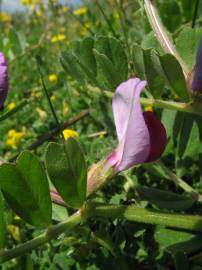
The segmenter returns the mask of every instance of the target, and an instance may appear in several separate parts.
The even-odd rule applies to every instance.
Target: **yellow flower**
[[[0,14],[0,21],[6,23],[10,22],[11,20],[11,16],[9,14],[2,12]]]
[[[59,35],[55,35],[51,37],[51,42],[54,43],[60,41],[64,41],[66,37],[64,34],[57,34]]]
[[[9,232],[14,239],[19,242],[21,238],[20,235],[20,231],[19,227],[11,224],[10,224],[6,226],[8,227],[7,228]]]
[[[63,7],[62,10],[65,14],[67,12],[71,9],[68,7]]]
[[[17,215],[15,215],[14,220],[18,221],[22,219]]]
[[[64,101],[63,104],[63,111],[62,109],[63,113],[63,116],[67,116],[69,112],[69,108],[70,109],[68,104]]]
[[[85,23],[81,32],[79,33],[83,36],[84,36],[88,34],[88,29],[90,28],[90,24],[89,23]]]
[[[54,95],[53,95],[50,97],[51,101],[55,101],[56,100],[56,96]]]
[[[39,108],[36,108],[37,113],[38,113],[40,118],[43,120],[45,120],[47,117],[47,113],[43,110]]]
[[[49,81],[52,82],[57,81],[57,75],[55,74],[50,74],[48,77]]]
[[[38,17],[42,17],[43,15],[43,11],[40,9],[36,11],[37,18]]]
[[[86,14],[88,10],[86,7],[81,7],[81,8],[74,10],[73,14],[74,12],[74,15],[76,15],[78,16]]]
[[[17,145],[25,135],[25,130],[24,130],[20,132],[16,131],[15,129],[11,129],[10,131],[9,129],[7,136],[6,145],[12,147],[12,148],[16,148]]]
[[[146,106],[145,109],[145,111],[148,111],[153,112],[153,110],[152,106]]]
[[[16,105],[15,102],[12,102],[8,104],[7,108],[9,111],[15,108]]]
[[[30,6],[34,5],[42,3],[41,2],[41,0],[20,0],[21,4]]]
[[[79,133],[78,135],[77,131],[70,129],[65,129],[64,131],[63,129],[63,134],[65,138],[65,140],[66,140],[71,137],[74,138],[78,137]]]

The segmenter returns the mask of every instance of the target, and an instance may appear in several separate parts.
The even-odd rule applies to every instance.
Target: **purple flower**
[[[165,128],[154,114],[155,113],[148,111],[143,113],[140,102],[140,95],[147,83],[146,81],[142,81],[137,78],[133,78],[120,84],[116,90],[112,103],[115,122],[119,145],[109,156],[107,160],[108,165],[114,168],[116,172],[125,170],[135,165],[156,160],[158,159],[164,150],[167,141]]]
[[[8,93],[8,69],[7,62],[2,52],[0,52],[0,110],[3,106],[3,105]]]
[[[201,37],[199,44],[196,57],[196,62],[195,67],[193,73],[193,78],[191,87],[193,91],[197,93],[197,92],[201,92],[202,94],[202,39]]]

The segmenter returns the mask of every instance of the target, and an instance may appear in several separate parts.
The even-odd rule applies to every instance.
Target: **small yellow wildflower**
[[[6,226],[8,227],[7,228],[9,232],[14,239],[19,242],[21,238],[20,235],[20,231],[19,227],[11,224],[10,224]]]
[[[57,81],[57,75],[55,74],[50,74],[48,77],[49,81],[52,82]]]
[[[51,101],[55,101],[56,100],[56,96],[54,95],[53,95],[50,97]]]
[[[86,36],[88,33],[88,29],[90,28],[90,24],[89,23],[85,23],[81,32],[79,33],[83,36]]]
[[[181,98],[177,95],[175,95],[174,98],[176,101],[179,101],[180,99]]]
[[[65,14],[67,12],[71,9],[68,7],[63,7],[62,10]]]
[[[9,103],[7,107],[8,111],[9,111],[15,108],[16,105],[15,102],[10,102],[12,103]]]
[[[0,14],[0,21],[6,23],[10,22],[11,20],[11,16],[9,14],[2,12]]]
[[[73,13],[75,13],[73,14],[78,16],[86,14],[88,10],[86,7],[83,7],[79,8],[75,10],[74,11]]]
[[[38,17],[42,17],[43,15],[43,11],[40,9],[36,11],[37,18]]]
[[[145,109],[145,111],[148,111],[153,112],[153,110],[152,106],[146,106]]]
[[[17,215],[15,215],[14,220],[18,221],[22,219]]]
[[[7,136],[6,145],[12,147],[12,148],[16,148],[17,145],[25,135],[25,130],[24,130],[20,132],[16,131],[15,129],[11,129],[10,131],[9,129]]]
[[[78,137],[79,133],[78,135],[77,131],[70,129],[66,129],[62,131],[64,132],[63,133],[65,140],[66,140],[71,137],[74,138]]]
[[[57,34],[59,35],[55,35],[51,37],[51,42],[54,43],[60,41],[64,41],[66,37],[64,34]]]
[[[62,113],[63,111],[63,116],[67,116],[69,112],[70,109],[68,104],[64,101],[63,104],[63,108]]]
[[[41,0],[20,0],[21,4],[31,6],[38,4],[42,3],[41,2]]]
[[[38,98],[42,96],[42,92],[41,91],[38,87],[35,87],[31,89],[31,97],[35,97]]]
[[[37,113],[38,113],[40,118],[43,120],[45,120],[47,117],[48,116],[46,112],[43,110],[39,108],[36,108]]]

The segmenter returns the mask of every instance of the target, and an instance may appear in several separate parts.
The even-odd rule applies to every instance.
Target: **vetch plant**
[[[6,262],[2,266],[2,270],[27,268],[32,269],[95,269],[175,269],[197,269],[201,267],[200,253],[202,248],[201,185],[201,172],[202,157],[201,153],[202,131],[201,87],[201,40],[199,45],[193,82],[187,85],[187,75],[194,65],[196,46],[201,35],[201,29],[188,29],[173,20],[168,20],[177,8],[178,1],[157,1],[159,10],[164,17],[165,29],[153,1],[145,0],[139,10],[139,1],[133,6],[131,1],[84,1],[89,4],[85,9],[85,16],[76,16],[71,9],[64,16],[63,7],[52,1],[47,1],[50,5],[41,6],[43,13],[49,15],[36,21],[40,9],[27,15],[12,20],[12,27],[1,33],[0,46],[9,58],[10,79],[13,92],[10,98],[10,105],[4,113],[0,112],[1,135],[0,164],[0,264]],[[8,68],[4,55],[0,52],[0,108],[3,107],[8,90]],[[80,24],[73,28],[80,31],[85,27],[91,35],[71,42],[74,35],[65,25],[71,25],[75,19]],[[182,22],[190,23],[189,7],[194,5],[188,0],[185,6],[182,2],[176,19],[182,18]],[[14,129],[20,130],[23,125],[30,133],[22,140],[12,140],[9,144],[5,134],[12,135]],[[144,7],[154,32],[148,33],[148,25],[142,15]],[[68,115],[62,111],[62,106],[67,101],[69,108]],[[66,42],[42,42],[55,37],[59,41],[65,38]],[[58,66],[56,57],[59,53],[63,71]],[[170,31],[175,30],[174,35],[168,35],[166,28]],[[147,111],[146,106],[151,106],[154,110]],[[12,118],[17,111],[20,117]],[[52,74],[50,70],[55,70],[58,75]],[[164,2],[171,9],[164,8]],[[15,26],[23,28],[18,32]],[[30,29],[30,36],[24,34]],[[164,51],[160,50],[157,39]],[[107,28],[112,34],[107,36]],[[33,61],[36,56],[37,67]],[[42,90],[46,99],[43,101]],[[44,142],[48,144],[40,148]],[[24,149],[21,154],[18,149]],[[99,136],[104,133],[105,137]]]

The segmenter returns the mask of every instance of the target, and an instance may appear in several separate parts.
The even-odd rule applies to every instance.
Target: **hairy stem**
[[[191,103],[187,103],[171,101],[165,101],[160,99],[146,98],[140,98],[140,101],[142,105],[155,107],[157,108],[166,109],[175,110],[187,113],[191,113],[202,116],[202,103],[198,102],[197,100]],[[108,98],[112,98],[114,93],[107,91],[104,92]]]
[[[0,251],[0,263],[2,263],[16,257],[21,256],[46,243],[47,243],[53,239],[57,238],[60,234],[72,229],[82,221],[82,216],[80,211],[77,212],[77,213],[71,216],[65,221],[58,224],[49,228],[43,233],[35,238],[29,241],[19,245],[14,248],[13,249]]]
[[[46,243],[56,238],[61,234],[72,229],[77,225],[86,220],[87,218],[99,216],[105,218],[110,218],[117,219],[115,218],[125,219],[130,221],[156,225],[161,225],[170,227],[175,228],[184,229],[189,231],[202,232],[202,217],[195,215],[185,215],[172,213],[162,212],[161,211],[144,209],[136,206],[114,205],[89,203],[83,208],[67,219],[67,220],[49,228],[43,233],[37,237],[25,243],[21,244],[10,250],[4,250],[0,252],[0,263],[2,263],[16,257],[21,256]]]
[[[186,215],[171,213],[161,212],[161,211],[145,209],[134,206],[112,205],[97,205],[95,208],[94,215],[105,217],[114,218],[119,218],[123,219],[124,218],[130,221],[145,223],[157,225],[161,225],[176,228],[200,232],[202,231],[202,217],[195,215]]]

